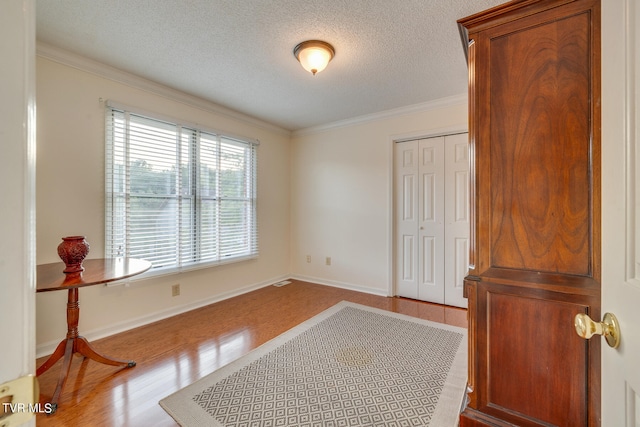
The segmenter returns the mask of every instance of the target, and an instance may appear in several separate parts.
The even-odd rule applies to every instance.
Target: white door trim
[[[0,241],[0,281],[2,285],[2,297],[0,301],[0,321],[4,326],[2,330],[3,338],[2,363],[0,363],[0,384],[29,374],[35,374],[35,127],[35,0],[10,0],[3,3],[0,18],[0,54],[3,59],[3,65],[0,69],[0,91],[3,95],[0,104],[0,126],[2,137],[0,148],[0,198],[3,204],[3,216],[0,226],[2,237]],[[35,418],[31,418],[27,425],[35,425]],[[28,404],[33,402],[15,402]]]
[[[640,55],[637,50],[640,46],[640,9],[636,4],[636,0],[610,0],[602,2],[602,216],[602,313],[611,312],[617,316],[621,332],[621,343],[619,349],[613,349],[602,343],[602,369],[601,373],[602,393],[602,425],[637,427],[640,422],[640,369],[637,360],[640,349],[640,314],[637,309],[640,299],[640,189],[638,181],[640,170],[640,143],[639,139],[640,115]]]

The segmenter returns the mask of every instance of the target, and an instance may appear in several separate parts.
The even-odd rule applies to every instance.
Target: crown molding
[[[467,94],[465,93],[431,101],[407,106],[361,116],[317,126],[296,130],[291,133],[292,137],[307,135],[360,124],[417,113],[429,111],[452,106],[467,105]]]
[[[36,45],[36,55],[49,60],[117,82],[167,98],[202,110],[235,119],[257,127],[284,135],[294,137],[324,132],[335,129],[396,117],[438,109],[467,103],[467,94],[461,94],[426,102],[356,117],[302,129],[291,131],[248,115],[201,98],[172,88],[66,50],[38,41]]]
[[[222,106],[193,95],[183,92],[113,67],[63,49],[38,41],[36,45],[36,55],[49,60],[126,85],[158,95],[205,111],[232,118],[263,129],[290,136],[290,131],[275,125],[245,114]]]

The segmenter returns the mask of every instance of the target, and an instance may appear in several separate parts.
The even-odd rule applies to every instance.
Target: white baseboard
[[[108,327],[100,328],[82,332],[82,336],[89,341],[93,341],[161,320],[218,302],[253,291],[273,284],[289,278],[289,274],[262,282],[250,285],[233,291],[220,294],[204,299],[152,313],[136,318],[110,325]],[[52,354],[59,342],[59,341],[50,341],[36,346],[36,357],[38,358]]]
[[[310,276],[298,275],[285,275],[265,281],[250,285],[233,291],[220,294],[213,297],[200,300],[152,313],[147,315],[110,325],[107,327],[95,329],[87,331],[83,331],[82,335],[89,341],[93,341],[161,320],[221,301],[237,296],[289,279],[294,279],[334,287],[387,297],[387,292],[344,282],[333,281]],[[60,341],[50,341],[36,346],[36,356],[37,358],[52,354],[56,347]]]
[[[380,290],[362,286],[356,285],[349,283],[329,280],[315,277],[311,276],[299,275],[291,275],[290,278],[292,279],[314,283],[320,284],[333,287],[350,290],[381,296],[388,297],[392,295],[389,295],[387,290]]]

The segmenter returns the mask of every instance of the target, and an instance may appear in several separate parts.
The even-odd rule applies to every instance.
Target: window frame
[[[155,264],[144,276],[166,275],[258,258],[259,253],[258,240],[257,177],[258,149],[259,141],[214,130],[195,124],[129,107],[112,101],[106,101],[105,114],[105,257],[145,257],[136,255],[136,246],[131,244],[130,239],[142,236],[132,236],[132,200],[144,198],[175,200],[175,209],[178,215],[170,231],[166,234],[175,245],[174,249],[170,249],[166,252],[172,255],[171,262],[164,265]],[[143,122],[175,132],[175,163],[173,167],[174,182],[170,179],[166,192],[152,195],[132,192],[131,183],[132,168],[135,161],[144,162],[150,158],[131,159],[132,117],[137,127]],[[228,197],[222,189],[221,178],[226,173],[234,177],[240,177],[228,187],[239,191],[240,196]],[[240,214],[234,214],[233,219],[242,218],[240,222],[230,226],[225,222],[224,209],[234,202],[240,206]],[[215,167],[205,166],[203,142],[206,138],[207,148],[214,151]],[[231,238],[240,239],[235,252],[226,253],[224,243]],[[215,175],[216,188],[204,188],[202,176]],[[208,203],[212,212],[207,223],[203,218],[203,202]],[[151,148],[155,139],[138,142],[138,147]],[[245,167],[232,166],[221,160],[226,156]],[[183,206],[189,200],[190,218],[183,224],[183,215],[188,209]],[[184,194],[183,177],[185,164],[189,190]],[[206,242],[213,249],[201,250]],[[137,211],[147,215],[150,209]],[[230,152],[231,147],[238,147],[237,151]],[[189,159],[185,162],[184,156],[185,152]],[[151,181],[156,185],[160,180]],[[171,172],[164,170],[165,176]],[[158,222],[158,218],[150,220]]]

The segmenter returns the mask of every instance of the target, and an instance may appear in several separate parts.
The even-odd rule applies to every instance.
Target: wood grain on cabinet
[[[458,21],[463,35],[469,43],[469,140],[472,157],[472,229],[469,273],[464,285],[469,305],[469,400],[461,416],[461,426],[600,426],[600,341],[583,341],[574,331],[573,319],[579,312],[600,318],[600,0],[513,1]]]

